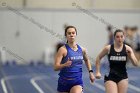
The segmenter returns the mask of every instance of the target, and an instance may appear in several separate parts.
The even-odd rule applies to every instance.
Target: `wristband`
[[[89,70],[89,74],[91,72],[93,72],[93,70]]]

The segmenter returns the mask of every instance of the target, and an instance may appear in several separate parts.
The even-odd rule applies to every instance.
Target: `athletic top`
[[[78,49],[79,50],[75,51],[73,49],[72,50],[68,44],[65,44],[65,46],[67,50],[67,55],[66,56],[62,58],[61,64],[65,63],[66,61],[67,63],[68,57],[72,62],[72,63],[70,67],[65,67],[60,70],[59,76],[65,78],[82,78],[82,69],[83,57],[83,53],[81,47],[78,45],[77,44]]]
[[[109,64],[110,68],[110,73],[114,73],[118,75],[122,75],[122,73],[124,77],[124,75],[127,76],[126,68],[127,56],[125,44],[123,46],[122,50],[120,52],[116,52],[114,48],[114,44],[112,44],[110,50],[109,54],[108,55]]]

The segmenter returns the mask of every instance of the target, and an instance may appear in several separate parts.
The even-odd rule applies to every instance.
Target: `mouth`
[[[119,41],[120,44],[123,42]]]
[[[69,37],[72,39],[74,39],[74,37]]]

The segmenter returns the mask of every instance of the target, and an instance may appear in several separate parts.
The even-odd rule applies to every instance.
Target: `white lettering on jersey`
[[[117,61],[126,61],[126,56],[110,56],[110,60]]]

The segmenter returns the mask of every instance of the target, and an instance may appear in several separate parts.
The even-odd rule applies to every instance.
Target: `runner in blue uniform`
[[[116,30],[114,33],[114,43],[109,45],[105,46],[101,52],[96,59],[96,78],[100,79],[101,78],[100,67],[100,60],[106,55],[108,55],[109,64],[109,68],[110,68],[109,74],[106,74],[104,78],[106,93],[127,93],[128,83],[128,77],[127,73],[126,68],[127,57],[129,57],[134,66],[137,66],[138,64],[138,62],[131,47],[127,46],[129,45],[124,44],[124,32],[121,30]]]
[[[80,46],[76,43],[75,39],[77,35],[77,31],[75,27],[73,26],[67,26],[65,30],[65,35],[67,39],[67,43],[64,46],[60,47],[56,55],[55,59],[54,70],[56,71],[60,70],[58,82],[58,86],[57,89],[58,93],[82,93],[83,89],[82,71],[82,67],[83,61],[84,60],[86,65],[89,72],[89,77],[92,83],[93,82],[94,82],[95,77],[94,76],[92,68],[89,60],[87,56],[85,48],[84,48]]]

